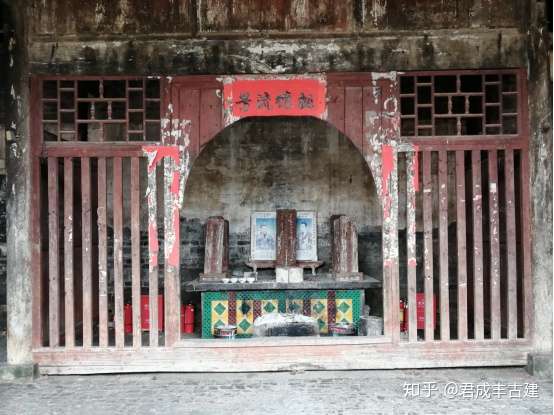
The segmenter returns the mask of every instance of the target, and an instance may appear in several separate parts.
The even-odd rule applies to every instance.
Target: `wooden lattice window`
[[[160,137],[160,79],[134,78],[95,78],[77,79],[42,79],[41,109],[42,137],[44,142],[107,142],[130,141],[158,141]]]
[[[513,136],[521,133],[521,86],[517,71],[502,70],[504,71],[473,71],[407,74],[400,77],[400,89],[401,133],[403,137],[456,136]]]

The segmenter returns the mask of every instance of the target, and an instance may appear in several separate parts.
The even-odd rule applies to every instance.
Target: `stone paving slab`
[[[66,376],[43,376],[30,383],[0,384],[0,414],[198,414],[385,414],[552,414],[552,380],[542,380],[528,375],[523,368],[499,368],[495,369],[451,369],[325,372],[210,374],[153,374]],[[508,392],[518,389],[522,395],[527,392],[531,397],[508,397]],[[411,392],[412,397],[406,397],[406,392]]]

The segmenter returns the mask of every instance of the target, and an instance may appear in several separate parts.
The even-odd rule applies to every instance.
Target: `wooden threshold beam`
[[[50,351],[41,348],[33,353],[34,361],[38,363],[41,374],[82,374],[105,373],[170,372],[238,372],[304,370],[334,370],[457,367],[496,366],[518,366],[526,364],[531,345],[520,342],[491,342],[486,346],[481,342],[435,342],[414,345],[413,343],[348,345],[333,344],[313,346],[265,346],[254,348],[246,347],[239,341],[235,347],[202,347],[148,348],[120,350],[101,348],[94,350]]]

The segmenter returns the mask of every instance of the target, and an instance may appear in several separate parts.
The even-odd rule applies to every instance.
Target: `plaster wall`
[[[359,152],[346,137],[325,122],[310,118],[266,118],[261,117],[243,120],[226,129],[210,142],[195,161],[187,183],[183,215],[188,224],[184,234],[184,257],[186,267],[202,267],[204,241],[193,237],[199,232],[191,232],[192,228],[204,223],[209,216],[222,215],[230,222],[230,257],[231,267],[243,268],[250,255],[250,218],[253,211],[274,211],[280,208],[293,208],[299,210],[317,211],[318,220],[318,257],[326,263],[322,270],[328,269],[331,257],[331,236],[329,226],[330,215],[345,214],[352,218],[358,229],[361,244],[376,240],[377,244],[360,250],[360,262],[365,271],[377,276],[381,276],[381,243],[380,239],[381,213],[380,203],[369,168]]]

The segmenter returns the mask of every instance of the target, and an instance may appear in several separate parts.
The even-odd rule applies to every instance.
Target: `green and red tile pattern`
[[[295,312],[317,318],[322,336],[328,333],[328,324],[342,322],[357,325],[359,320],[363,294],[363,290],[304,290],[268,291],[244,291],[206,292],[202,293],[202,338],[212,338],[215,327],[230,324],[237,326],[237,337],[251,337],[253,333],[253,324],[255,319],[264,314],[276,312]]]

